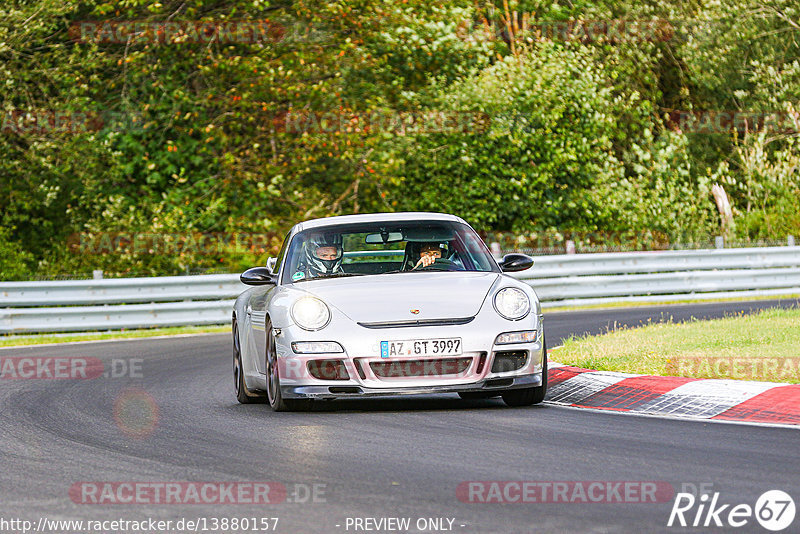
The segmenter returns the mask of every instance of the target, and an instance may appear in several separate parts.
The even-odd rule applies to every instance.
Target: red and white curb
[[[549,363],[547,400],[551,402],[576,407],[651,415],[699,419],[800,426],[800,384],[788,384],[720,379],[705,379],[644,375],[590,370],[554,363]]]

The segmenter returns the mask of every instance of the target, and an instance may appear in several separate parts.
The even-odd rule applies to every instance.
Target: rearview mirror
[[[378,233],[368,234],[365,239],[365,244],[382,244],[389,243],[398,242],[403,240],[403,234],[400,232],[386,232],[384,233]]]
[[[534,260],[530,257],[524,254],[516,253],[511,253],[505,255],[499,263],[499,265],[503,272],[513,272],[522,271],[530,268],[534,264]]]
[[[256,286],[261,285],[277,284],[277,275],[272,273],[267,267],[255,267],[245,271],[245,272],[240,275],[240,280],[243,284]]]

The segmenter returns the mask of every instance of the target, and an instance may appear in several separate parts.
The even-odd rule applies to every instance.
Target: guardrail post
[[[724,247],[724,237],[722,236],[716,236],[715,239],[715,247],[718,249],[723,249]]]
[[[566,254],[574,254],[576,253],[576,249],[575,244],[573,240],[567,240],[566,243]]]
[[[103,279],[103,271],[101,270],[93,270],[93,279],[97,280],[99,279]]]
[[[787,240],[787,245],[790,246],[790,247],[795,246],[795,239],[793,235],[788,235]]]

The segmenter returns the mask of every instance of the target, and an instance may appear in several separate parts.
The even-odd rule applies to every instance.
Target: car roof
[[[431,212],[397,212],[393,213],[377,213],[337,216],[310,220],[299,223],[293,227],[292,234],[312,228],[320,228],[333,225],[346,224],[353,224],[386,221],[384,222],[392,222],[428,220],[453,221],[468,224],[461,218],[450,214]]]

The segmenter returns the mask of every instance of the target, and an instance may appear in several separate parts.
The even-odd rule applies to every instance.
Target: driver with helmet
[[[304,271],[306,276],[310,278],[326,275],[341,273],[344,272],[341,265],[343,256],[342,237],[340,234],[328,234],[324,235],[312,235],[305,242],[303,246],[303,259],[299,270]]]

